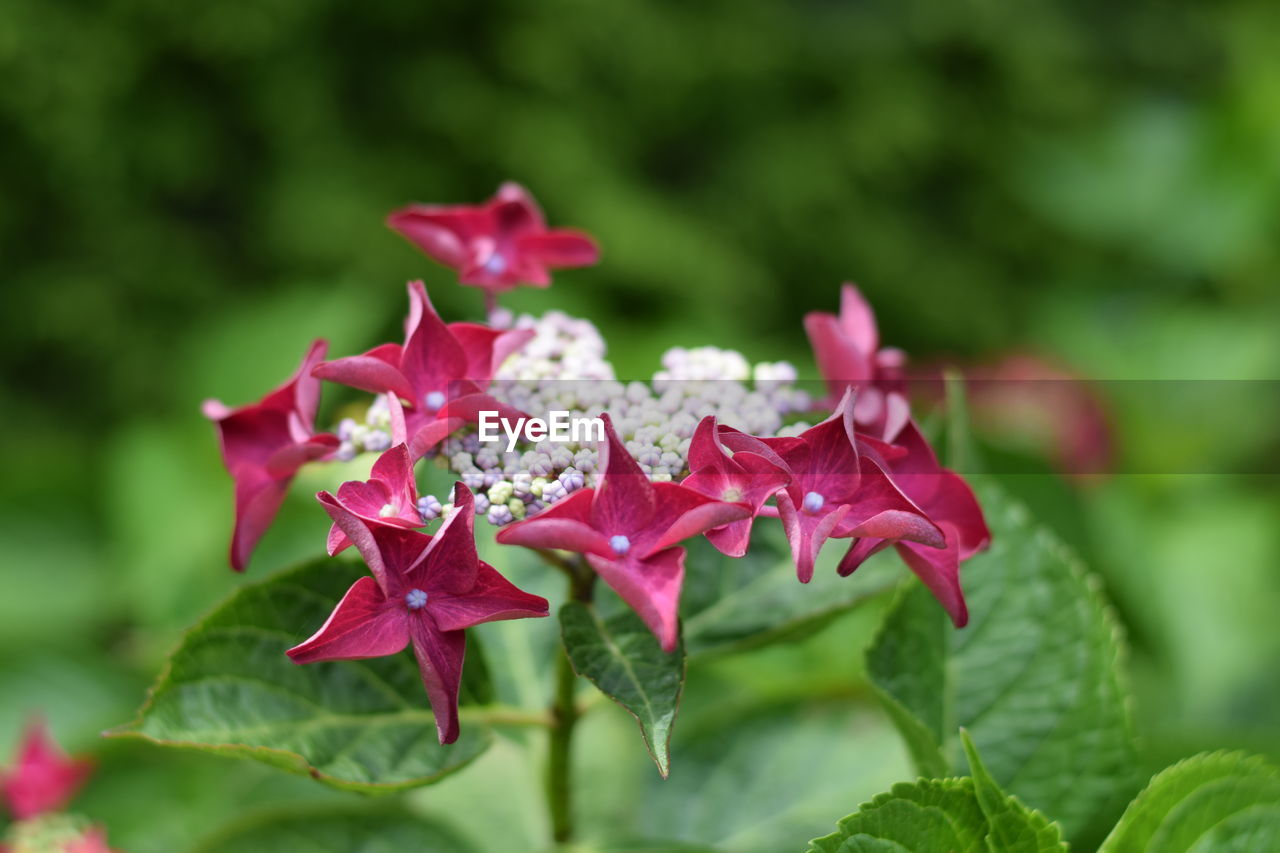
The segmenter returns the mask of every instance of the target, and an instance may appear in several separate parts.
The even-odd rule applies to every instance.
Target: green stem
[[[550,712],[549,748],[547,771],[547,799],[554,840],[559,843],[568,842],[573,835],[571,751],[573,731],[581,713],[576,704],[576,676],[566,650],[562,647],[558,656],[554,697]],[[569,575],[569,595],[571,599],[587,603],[591,601],[595,578],[594,572],[580,558],[571,562],[565,561],[564,567]]]

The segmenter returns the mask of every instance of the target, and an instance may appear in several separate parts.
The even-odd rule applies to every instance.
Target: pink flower
[[[907,452],[890,462],[891,476],[896,484],[937,523],[945,537],[944,548],[928,547],[909,541],[890,542],[873,534],[865,534],[850,549],[839,565],[839,573],[846,576],[852,573],[867,557],[893,543],[901,558],[943,605],[957,628],[967,624],[967,610],[959,580],[959,564],[987,546],[991,538],[980,507],[971,489],[959,475],[940,466],[934,453],[912,421],[899,434],[898,445]]]
[[[336,500],[349,512],[359,517],[368,524],[387,524],[407,529],[423,527],[423,521],[416,508],[417,496],[412,463],[405,444],[398,444],[382,454],[373,466],[368,481],[345,481],[338,489]],[[348,547],[352,542],[336,522],[331,527],[327,543],[328,554],[334,555]]]
[[[733,503],[745,503],[751,510],[751,516],[708,531],[706,537],[719,550],[729,557],[741,557],[747,553],[753,518],[759,514],[766,501],[791,481],[791,475],[784,461],[770,448],[758,439],[727,427],[717,427],[715,416],[709,415],[700,422],[691,441],[688,457],[691,473],[680,484],[715,499]],[[726,442],[732,445],[732,451],[726,447]]]
[[[452,743],[459,736],[458,699],[465,648],[465,629],[483,622],[548,615],[547,600],[519,590],[488,564],[478,559],[474,538],[474,497],[460,482],[454,492],[455,509],[435,536],[384,524],[369,524],[326,491],[317,496],[328,513],[355,545],[374,576],[360,578],[348,591],[323,626],[311,637],[287,653],[298,664],[322,661],[363,659],[397,654],[411,643],[436,720],[440,744]]]
[[[445,324],[431,305],[421,280],[408,283],[410,305],[404,344],[384,344],[361,355],[327,361],[313,368],[313,376],[375,393],[390,392],[408,403],[405,415],[410,457],[416,460],[460,426],[477,421],[479,410],[497,411],[513,420],[523,415],[483,393],[498,366],[535,334],[532,330],[499,331],[474,323]]]
[[[583,232],[566,229],[548,229],[541,211],[526,190],[516,183],[508,182],[502,185],[494,197],[481,206],[411,205],[389,214],[388,225],[406,237],[435,260],[458,271],[461,283],[482,288],[489,294],[510,290],[522,283],[545,287],[551,283],[548,268],[582,267],[595,264],[599,258],[599,249],[591,237]]]
[[[319,401],[320,382],[312,377],[312,369],[323,359],[327,344],[322,339],[313,343],[298,370],[289,381],[267,395],[258,403],[231,410],[215,399],[205,401],[202,412],[217,424],[224,464],[235,482],[235,523],[230,548],[230,564],[236,571],[243,571],[254,547],[264,534],[280,508],[293,477],[304,463],[331,455],[340,442],[335,435],[314,433],[314,420]]]
[[[880,349],[879,335],[874,313],[853,283],[845,283],[841,293],[841,310],[839,316],[821,312],[810,312],[803,320],[820,371],[827,382],[831,401],[839,400],[849,387],[858,391],[854,420],[862,430],[886,441],[892,441],[910,417],[909,405],[904,395],[905,383],[903,375],[904,353],[896,349]]]
[[[43,721],[35,721],[29,725],[22,741],[14,766],[0,774],[0,791],[14,819],[24,820],[62,809],[91,774],[93,766],[89,760],[68,758],[52,739]]]
[[[801,583],[810,582],[818,554],[827,538],[870,537],[893,540],[906,539],[936,548],[944,546],[943,533],[916,504],[907,497],[886,474],[886,458],[901,453],[885,443],[854,433],[854,393],[846,389],[837,410],[826,420],[796,437],[759,439],[780,455],[793,476],[787,487],[777,493],[778,512],[788,536]]]
[[[750,517],[751,509],[746,503],[715,500],[683,485],[666,482],[652,483],[624,447],[606,413],[604,417],[606,440],[601,450],[601,477],[596,488],[579,490],[529,519],[503,527],[496,536],[500,543],[571,551],[584,554],[590,567],[632,607],[659,640],[664,651],[674,651],[678,641],[678,608],[684,573],[685,549],[675,544],[687,538]]]

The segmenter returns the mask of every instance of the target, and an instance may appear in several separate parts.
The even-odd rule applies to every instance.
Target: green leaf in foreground
[[[670,654],[663,652],[657,640],[639,617],[629,610],[621,610],[605,620],[592,606],[572,601],[562,607],[559,614],[565,647],[575,671],[595,684],[601,691],[628,710],[638,721],[648,750],[663,777],[669,773],[668,745],[684,680],[685,653],[682,646]]]
[[[995,781],[1030,806],[1046,810],[1061,822],[1068,836],[1077,833],[1124,792],[1132,769],[1132,745],[1126,695],[1119,668],[1120,640],[1112,618],[1092,580],[1060,542],[1030,520],[1025,510],[990,485],[977,490],[993,533],[992,549],[964,564],[961,576],[971,616],[967,629],[951,630],[941,609],[923,587],[915,582],[890,611],[880,636],[868,653],[868,671],[923,774],[943,775],[957,768],[956,736],[960,726],[967,727]]]
[[[336,812],[331,808],[323,811],[294,812],[255,818],[239,823],[209,839],[195,849],[200,853],[328,853],[335,851],[359,851],[363,853],[470,853],[475,849],[451,831],[426,819],[396,811]]]
[[[1051,822],[1039,812],[1029,809],[1016,799],[1005,794],[986,769],[966,731],[962,730],[961,739],[974,783],[975,795],[988,823],[991,848],[1006,853],[1064,853],[1068,849],[1062,839],[1059,825]]]
[[[891,853],[904,850],[916,853],[986,853],[987,822],[974,794],[973,781],[967,778],[938,780],[922,779],[914,783],[901,783],[859,807],[857,812],[839,821],[837,832],[811,841],[810,853]]]
[[[1125,853],[1129,851],[1251,851],[1280,850],[1280,770],[1263,760],[1238,753],[1202,754],[1181,762],[1157,774],[1130,805],[1100,849],[1100,853]]]
[[[906,850],[915,853],[950,853],[957,851],[1016,853],[1066,853],[1057,825],[1005,794],[987,772],[967,735],[963,741],[973,774],[972,778],[922,779],[914,783],[901,783],[858,808],[857,812],[839,821],[836,833],[811,841],[810,853],[887,853]]]
[[[491,736],[487,729],[467,723],[456,743],[441,747],[415,662],[406,654],[370,660],[294,665],[284,651],[309,636],[326,618],[358,574],[351,564],[338,560],[325,560],[307,564],[241,588],[186,634],[134,721],[109,733],[113,736],[138,737],[155,743],[252,758],[291,772],[306,774],[335,787],[373,792],[415,787],[432,783],[470,762],[488,746]]]

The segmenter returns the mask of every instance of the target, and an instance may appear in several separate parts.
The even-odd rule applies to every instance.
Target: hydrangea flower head
[[[675,482],[651,482],[620,440],[608,415],[604,415],[605,433],[600,462],[602,473],[596,487],[578,490],[526,520],[505,526],[496,536],[499,543],[565,550],[584,554],[591,568],[635,610],[669,653],[678,643],[678,607],[684,574],[685,549],[676,545],[682,540],[751,516],[751,507],[745,503],[717,500]]]
[[[235,483],[235,522],[230,548],[230,562],[235,571],[243,570],[254,548],[276,515],[297,470],[305,463],[331,455],[339,445],[338,437],[330,434],[315,434],[313,425],[319,401],[320,382],[312,376],[312,369],[324,359],[326,342],[319,340],[312,344],[296,373],[284,384],[264,397],[260,402],[232,410],[216,400],[207,400],[203,406],[203,413],[216,423],[224,462]]]
[[[44,814],[61,810],[91,774],[94,765],[88,760],[69,758],[52,739],[43,721],[35,721],[29,725],[21,742],[14,765],[0,774],[0,791],[11,814],[18,820],[27,820]]]
[[[583,232],[567,229],[548,229],[542,212],[530,194],[519,184],[507,181],[487,203],[475,206],[414,204],[393,212],[387,220],[389,226],[407,238],[433,259],[458,271],[461,284],[480,287],[490,294],[512,289],[523,283],[545,288],[551,281],[549,269],[588,266],[599,261],[599,249],[593,239]]]
[[[435,718],[441,744],[453,743],[459,735],[458,700],[465,649],[465,629],[484,622],[549,615],[547,600],[519,590],[488,564],[479,560],[474,539],[474,497],[460,482],[454,491],[454,511],[434,536],[396,526],[370,523],[349,510],[334,496],[324,491],[317,496],[334,521],[356,546],[373,576],[362,577],[351,587],[322,627],[310,638],[287,652],[299,664],[321,661],[361,659],[395,654],[412,645]]]

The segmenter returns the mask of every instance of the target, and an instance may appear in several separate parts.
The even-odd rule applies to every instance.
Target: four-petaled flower
[[[455,485],[454,510],[435,536],[384,524],[369,524],[326,491],[317,496],[330,516],[357,547],[373,576],[362,577],[350,588],[323,626],[310,638],[287,652],[296,663],[362,659],[397,654],[411,643],[435,718],[440,744],[452,743],[459,736],[458,699],[465,648],[465,629],[484,622],[549,615],[547,600],[519,590],[488,564],[479,560],[474,539],[474,497],[461,482]]]
[[[503,183],[492,200],[477,206],[411,205],[391,213],[387,221],[389,226],[403,235],[435,260],[458,271],[461,283],[482,288],[490,295],[524,284],[546,287],[551,281],[548,269],[589,266],[599,261],[599,250],[593,239],[583,232],[567,229],[548,229],[541,211],[527,191],[515,182]]]
[[[15,765],[0,775],[0,791],[13,817],[19,820],[25,820],[47,813],[61,810],[92,772],[93,766],[89,760],[69,758],[52,739],[43,721],[35,721],[29,725],[19,749]]]
[[[957,474],[940,466],[933,451],[912,421],[900,433],[896,444],[907,452],[889,463],[893,481],[940,527],[945,537],[945,547],[927,547],[908,541],[893,542],[901,558],[943,605],[957,628],[967,624],[967,610],[959,580],[959,564],[987,546],[991,537],[980,506],[968,484]],[[864,537],[855,542],[841,562],[838,570],[841,575],[851,574],[867,557],[891,544],[888,540],[864,533]]]
[[[320,382],[312,376],[312,369],[323,360],[326,348],[324,340],[317,340],[310,348],[298,370],[291,379],[256,403],[231,410],[217,400],[205,400],[202,412],[217,424],[224,462],[235,483],[235,522],[230,548],[230,563],[235,570],[242,571],[247,563],[254,547],[264,534],[280,508],[293,477],[304,463],[331,455],[340,443],[335,435],[314,433],[314,420],[319,401]]]
[[[404,344],[384,344],[363,354],[325,362],[314,367],[313,376],[375,393],[390,392],[408,403],[405,415],[409,453],[414,461],[464,424],[476,422],[480,411],[496,411],[514,421],[524,415],[483,393],[498,366],[533,337],[533,330],[496,330],[476,323],[444,323],[432,305],[421,280],[408,283],[410,305]]]
[[[691,441],[688,457],[691,472],[680,484],[717,500],[745,503],[751,508],[751,516],[708,531],[705,536],[722,553],[731,557],[741,557],[747,553],[753,520],[768,499],[790,482],[791,475],[784,461],[766,444],[752,436],[717,425],[715,416],[709,415],[698,424]]]
[[[824,312],[811,312],[805,316],[804,323],[819,369],[828,385],[831,401],[839,400],[848,388],[856,389],[855,421],[862,431],[885,441],[893,441],[910,416],[910,408],[905,396],[905,380],[903,376],[904,352],[893,348],[880,348],[878,327],[872,309],[853,284],[845,283],[841,292],[841,308],[839,316]]]
[[[417,492],[412,462],[405,444],[398,444],[383,453],[373,465],[368,481],[346,481],[338,488],[336,499],[343,507],[369,524],[387,524],[408,529],[423,527],[424,523],[417,509]],[[336,521],[331,527],[327,543],[328,554],[334,555],[348,547],[352,542]]]
[[[936,548],[944,547],[944,533],[893,482],[886,472],[886,460],[902,453],[891,446],[854,432],[854,390],[847,389],[832,416],[796,437],[760,439],[784,460],[792,476],[789,484],[777,493],[777,507],[796,562],[798,578],[803,584],[811,581],[817,557],[827,538],[870,537],[893,540],[906,539]]]
[[[675,650],[678,640],[678,607],[683,581],[686,550],[676,544],[685,539],[751,516],[751,507],[742,501],[729,502],[712,498],[685,486],[668,482],[651,482],[624,447],[607,414],[603,416],[606,440],[600,450],[602,474],[596,488],[579,490],[527,520],[504,527],[496,536],[500,543],[564,550],[584,554],[588,563],[645,622],[667,652]]]

